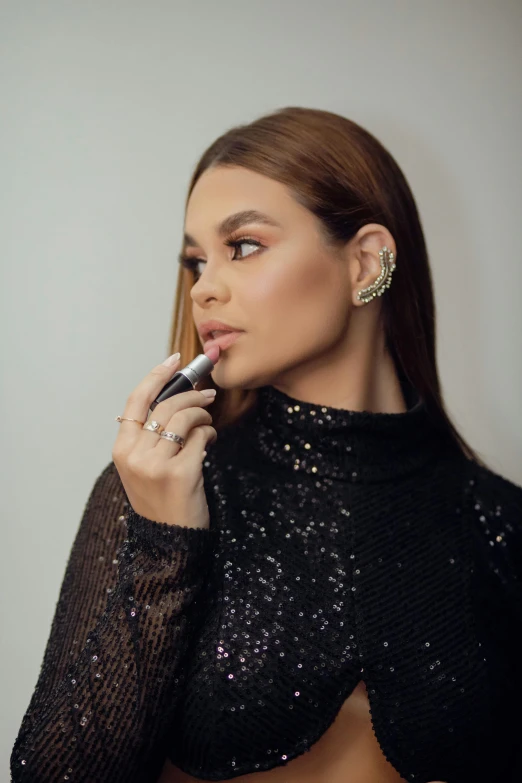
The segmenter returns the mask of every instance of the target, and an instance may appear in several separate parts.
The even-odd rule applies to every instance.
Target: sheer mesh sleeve
[[[192,609],[209,567],[217,533],[213,530],[188,528],[148,520],[136,514],[130,506],[113,461],[98,477],[87,503],[66,568],[38,680],[11,753],[11,774],[13,783],[55,783],[66,779],[74,783],[124,783],[156,781],[164,759],[163,743],[175,705],[178,666],[190,639]]]

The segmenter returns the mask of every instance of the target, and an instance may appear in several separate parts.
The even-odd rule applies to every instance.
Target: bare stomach
[[[367,691],[364,681],[360,681],[350,696],[346,699],[333,723],[317,742],[312,745],[309,751],[293,759],[285,765],[268,770],[234,777],[236,783],[374,783],[400,783],[404,780],[383,755],[372,728]],[[167,760],[157,783],[201,783],[201,779],[187,774]]]

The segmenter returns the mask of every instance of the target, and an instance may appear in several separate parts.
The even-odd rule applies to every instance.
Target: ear
[[[379,251],[385,246],[393,252],[396,259],[396,247],[394,239],[389,230],[381,224],[374,223],[363,225],[349,243],[349,259],[352,295],[352,302],[355,307],[365,306],[365,303],[356,298],[359,291],[373,284],[381,272],[381,265]]]

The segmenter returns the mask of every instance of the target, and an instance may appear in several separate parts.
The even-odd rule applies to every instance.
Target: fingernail
[[[180,353],[178,352],[172,355],[165,360],[165,361],[161,363],[165,366],[171,366],[175,364],[179,359],[180,357]]]
[[[205,389],[200,391],[200,393],[204,395],[205,397],[210,398],[215,397],[216,393],[217,393],[216,389]]]
[[[202,456],[203,460],[207,455],[207,451],[203,451]]]

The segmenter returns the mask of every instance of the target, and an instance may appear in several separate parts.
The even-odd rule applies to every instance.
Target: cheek
[[[349,299],[343,290],[344,284],[329,263],[314,258],[306,262],[301,259],[300,263],[286,266],[282,263],[276,268],[265,270],[249,288],[244,300],[245,308],[250,322],[265,335],[288,335],[294,342],[296,338],[305,339],[329,338],[342,326]]]

